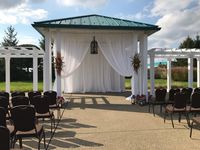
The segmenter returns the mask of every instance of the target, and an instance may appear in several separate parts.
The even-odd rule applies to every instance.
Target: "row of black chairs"
[[[34,137],[38,138],[38,149],[40,149],[40,143],[43,138],[44,140],[44,146],[46,149],[45,137],[45,133],[42,125],[40,125],[37,121],[35,109],[33,106],[27,105],[19,105],[21,106],[16,106],[12,108],[11,107],[10,113],[11,111],[11,118],[12,124],[8,125],[7,126],[6,119],[6,112],[4,108],[0,107],[0,120],[1,118],[0,127],[0,149],[4,150],[8,150],[12,147],[13,148],[17,140],[19,140],[20,148],[22,148],[22,138],[29,137]]]
[[[180,123],[181,119],[181,115],[184,114],[184,117],[185,115],[189,127],[191,127],[190,130],[190,136],[191,138],[192,134],[193,123],[199,123],[200,125],[200,117],[196,117],[196,115],[200,113],[200,88],[198,88],[194,89],[194,91],[190,88],[185,88],[181,90],[179,89],[171,89],[169,92],[169,97],[167,101],[165,101],[165,97],[167,92],[166,89],[156,89],[156,94],[155,92],[156,98],[151,100],[149,103],[149,112],[150,110],[150,104],[151,106],[152,104],[154,116],[155,115],[154,110],[154,105],[160,105],[160,112],[162,112],[162,107],[165,106],[164,121],[165,122],[167,114],[170,114],[171,122],[172,122],[172,126],[174,129],[173,116],[176,113],[180,114],[179,115],[178,120]],[[190,125],[190,114],[194,116],[192,120],[192,122]]]
[[[2,116],[4,116],[6,120],[10,119],[14,126],[7,126],[10,132],[11,142],[14,133],[15,141],[10,143],[15,143],[16,141],[15,142],[16,138],[18,140],[19,138],[20,146],[21,148],[22,146],[22,138],[25,135],[21,135],[16,131],[20,131],[21,134],[23,131],[27,131],[32,128],[29,127],[29,129],[26,128],[27,124],[25,123],[30,120],[23,119],[27,117],[22,116],[27,114],[31,115],[28,113],[24,113],[26,114],[20,113],[17,118],[15,110],[17,111],[21,111],[22,112],[24,110],[28,111],[32,111],[32,117],[34,113],[34,119],[37,123],[39,118],[49,118],[51,121],[51,133],[54,125],[55,128],[55,118],[52,110],[51,112],[50,109],[60,109],[61,105],[58,103],[57,98],[57,93],[54,91],[48,91],[44,92],[44,95],[40,94],[42,93],[37,91],[35,92],[30,92],[28,93],[28,97],[25,96],[25,93],[21,92],[16,92],[11,94],[11,100],[9,100],[9,93],[4,92],[0,92],[0,107],[2,111],[0,111],[0,121],[4,120]],[[41,140],[41,135],[45,138],[43,127],[35,125],[34,129],[35,133],[39,133],[35,135],[39,140],[39,144]],[[20,121],[22,126],[23,124],[24,126],[19,127]],[[0,125],[5,126],[5,122]],[[32,136],[33,134],[29,135]],[[23,122],[25,120],[27,121]],[[3,115],[6,114],[5,116]]]
[[[196,88],[195,87],[194,92],[192,88],[183,88],[181,89],[177,88],[173,88],[169,90],[169,94],[168,99],[166,99],[167,91],[165,88],[160,88],[156,89],[155,93],[155,97],[149,100],[149,113],[150,111],[151,106],[152,108],[154,117],[155,115],[154,107],[157,105],[161,106],[160,107],[160,114],[162,111],[163,106],[165,106],[169,104],[173,104],[174,102],[174,95],[177,93],[181,92],[185,93],[186,99],[186,101],[188,105],[191,104],[192,100],[191,96],[193,92],[194,93],[200,93],[200,88]]]

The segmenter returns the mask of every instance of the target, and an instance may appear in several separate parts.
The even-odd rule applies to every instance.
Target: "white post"
[[[59,32],[57,32],[55,41],[56,43],[56,52],[55,56],[57,56],[57,53],[61,53],[61,38],[59,37],[61,37]],[[57,88],[57,95],[60,96],[62,95],[61,82],[61,76],[57,74],[56,73],[56,78],[57,82],[56,80],[57,86],[56,84]]]
[[[191,55],[189,59],[188,57],[188,87],[193,88],[193,58]]]
[[[138,72],[138,77],[139,75],[138,80],[138,82],[139,86],[138,84],[139,92],[140,95],[143,94],[143,73],[144,67],[143,69],[144,64],[143,66],[144,60],[143,62],[144,57],[143,59],[144,52],[143,54],[144,49],[143,40],[143,36],[139,38],[139,46],[138,53],[140,54],[140,58],[141,64],[140,62],[141,65]]]
[[[38,59],[36,54],[33,54],[33,91],[37,91],[38,89]]]
[[[142,57],[142,63],[143,61],[141,68],[142,66],[142,72],[141,76],[143,77],[143,82],[141,84],[143,85],[142,90],[142,94],[146,95],[147,97],[148,95],[148,87],[147,72],[147,68],[148,70],[147,65],[147,57],[148,59],[147,54],[148,56],[147,51],[147,35],[144,34],[140,40],[140,51],[142,51],[141,55]]]
[[[133,75],[131,79],[131,87],[132,95],[135,95],[135,97],[138,93],[138,85],[137,87],[138,83],[138,74],[134,71],[133,70]],[[136,52],[137,54],[138,46],[137,47],[138,36],[135,34],[133,34],[133,56],[132,56],[133,58]]]
[[[5,69],[6,69],[5,73],[6,87],[6,92],[8,92],[9,94],[10,90],[10,56],[6,56],[5,59]]]
[[[167,89],[168,93],[171,88],[171,60],[169,57],[167,60]]]
[[[200,58],[197,58],[197,87],[200,87]]]
[[[155,91],[154,93],[155,87],[155,75],[154,60],[154,54],[150,54],[150,83],[151,87],[150,90],[151,88],[150,94],[151,92],[151,95],[155,96]]]
[[[43,62],[43,81],[44,81],[43,85],[43,89],[44,91],[51,90],[52,88],[52,63],[51,65],[52,61],[52,57],[51,53],[52,55],[51,48],[51,32],[46,32],[45,37],[45,50]]]

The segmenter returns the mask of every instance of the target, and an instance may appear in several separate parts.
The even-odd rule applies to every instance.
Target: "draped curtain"
[[[117,91],[119,92],[124,90],[124,81],[122,76],[133,76],[133,70],[131,65],[131,61],[130,57],[134,55],[135,51],[133,47],[132,37],[131,34],[118,34],[95,34],[96,40],[98,41],[99,49],[99,55],[91,55],[89,50],[90,44],[93,38],[94,34],[61,34],[61,53],[64,58],[64,66],[62,74],[62,90],[66,92],[92,92],[90,91],[96,92]]]

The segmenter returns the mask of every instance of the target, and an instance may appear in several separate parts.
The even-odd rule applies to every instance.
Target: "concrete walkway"
[[[61,121],[58,126],[50,143],[48,149],[52,149],[61,150],[65,149],[80,150],[130,150],[196,150],[200,149],[200,131],[195,129],[193,131],[193,138],[189,139],[189,129],[183,116],[181,124],[176,120],[174,121],[175,125],[174,130],[172,127],[171,122],[168,117],[165,124],[163,121],[163,115],[158,115],[159,109],[155,110],[157,114],[154,118],[153,114],[148,112],[148,107],[146,106],[142,107],[137,105],[132,105],[124,99],[131,94],[127,92],[118,94],[114,93],[106,94],[72,94],[64,95],[71,101],[65,110]],[[27,141],[23,143],[25,148],[32,149],[37,146],[37,143],[33,143]],[[47,135],[47,143],[50,138],[49,128],[46,123],[45,128]]]

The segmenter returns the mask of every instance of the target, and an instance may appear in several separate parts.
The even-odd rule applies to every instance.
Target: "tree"
[[[196,39],[192,39],[192,38],[188,36],[180,45],[179,48],[200,48],[200,40],[198,35],[197,34]],[[188,64],[187,59],[183,59],[177,58],[177,62],[172,63],[176,66],[187,66]],[[194,65],[196,68],[196,59],[194,59]]]
[[[17,46],[18,42],[17,36],[17,32],[15,32],[15,28],[11,26],[10,25],[7,29],[7,31],[5,31],[6,36],[3,38],[3,42],[0,44],[3,46]]]

